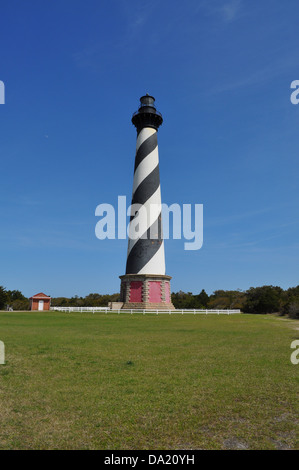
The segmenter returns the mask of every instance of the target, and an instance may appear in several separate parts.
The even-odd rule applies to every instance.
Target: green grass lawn
[[[290,343],[299,337],[299,322],[269,316],[239,315],[150,315],[70,313],[8,313],[0,312],[0,338],[6,345],[6,365],[0,365],[0,449],[218,449],[233,448],[264,449],[298,448],[298,386],[299,366],[290,363]]]

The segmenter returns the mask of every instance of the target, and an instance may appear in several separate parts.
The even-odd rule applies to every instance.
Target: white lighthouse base
[[[122,308],[124,309],[171,310],[175,309],[171,301],[170,276],[153,274],[128,274],[120,276],[121,282],[121,288],[120,299],[123,304]]]

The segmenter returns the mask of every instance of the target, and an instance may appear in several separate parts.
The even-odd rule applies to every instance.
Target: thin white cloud
[[[222,15],[222,19],[227,22],[231,22],[237,19],[241,11],[241,7],[242,5],[241,0],[232,0],[226,3],[218,9],[218,12]]]
[[[243,0],[225,0],[227,1],[219,0],[202,0],[199,5],[199,9],[203,10],[208,16],[212,16],[217,17],[225,23],[230,23],[238,19],[242,15],[244,14],[244,9]]]
[[[18,207],[21,206],[40,206],[44,203],[39,199],[41,198],[34,198],[29,196],[23,195],[14,196],[10,194],[8,194],[0,197],[0,201],[3,207],[4,205],[9,207],[14,206]]]
[[[297,65],[296,52],[290,52],[290,54],[286,56],[280,58],[273,62],[268,63],[265,67],[258,69],[247,75],[243,75],[242,77],[238,77],[234,80],[229,81],[221,83],[217,82],[210,90],[208,93],[212,95],[225,92],[238,90],[243,88],[262,85],[270,81],[286,72],[288,70],[296,69]]]
[[[241,212],[237,214],[224,216],[222,217],[212,218],[205,222],[205,226],[209,228],[212,227],[216,227],[229,224],[236,222],[240,220],[247,219],[268,213],[278,209],[277,208],[276,206],[274,207],[269,207],[251,211]]]
[[[108,47],[112,57],[115,52],[126,54],[130,51],[133,53],[133,49],[141,40],[147,25],[158,9],[158,0],[152,0],[149,4],[137,3],[134,8],[127,0],[121,0],[120,7],[120,13],[122,14],[123,22],[123,29],[120,31],[115,39],[111,40],[111,38],[104,38],[94,43],[94,42],[90,44],[78,51],[74,52],[72,56],[75,63],[78,67],[102,67],[102,57],[107,51]],[[116,66],[118,62],[114,61],[114,65]]]

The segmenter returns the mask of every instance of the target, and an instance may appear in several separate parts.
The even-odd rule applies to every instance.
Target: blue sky
[[[6,104],[0,106],[0,137],[1,180],[0,191],[0,284],[9,289],[18,289],[28,296],[42,291],[53,296],[86,295],[91,292],[110,293],[119,291],[119,276],[125,273],[127,241],[99,241],[95,236],[95,207],[102,202],[116,204],[118,195],[126,195],[130,203],[133,174],[136,132],[130,121],[132,113],[138,108],[139,97],[147,92],[155,96],[158,110],[163,114],[164,122],[158,133],[163,203],[204,203],[204,245],[200,251],[184,251],[183,241],[171,240],[166,242],[166,273],[173,276],[172,290],[199,292],[204,288],[209,294],[218,289],[242,289],[265,284],[281,285],[284,289],[298,284],[299,248],[298,192],[299,107],[290,103],[290,83],[299,78],[298,25],[299,5],[297,1],[263,0],[259,1],[239,0],[168,0],[144,2],[133,0],[34,0],[3,0],[1,4],[0,53],[0,78],[6,86]]]

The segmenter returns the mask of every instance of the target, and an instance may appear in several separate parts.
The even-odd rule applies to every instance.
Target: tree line
[[[239,290],[216,290],[210,296],[203,290],[197,295],[180,291],[172,294],[172,301],[175,307],[179,309],[187,308],[194,309],[240,309],[243,313],[261,314],[276,313],[282,315],[287,315],[292,318],[299,318],[299,286],[290,288],[285,290],[277,286],[271,286],[253,287],[245,291]]]
[[[272,286],[252,287],[246,291],[238,290],[217,290],[210,295],[203,290],[198,294],[180,291],[176,293],[172,293],[172,302],[176,309],[240,309],[243,313],[262,314],[275,313],[299,319],[299,285],[285,290],[277,286]],[[119,301],[119,293],[102,295],[97,293],[92,293],[84,297],[75,296],[70,298],[64,297],[51,298],[51,306],[72,306],[76,307],[89,306],[87,307],[107,306],[109,302],[115,302]],[[10,307],[14,310],[29,310],[29,300],[18,290],[7,290],[2,286],[0,286],[0,309],[6,309]]]

